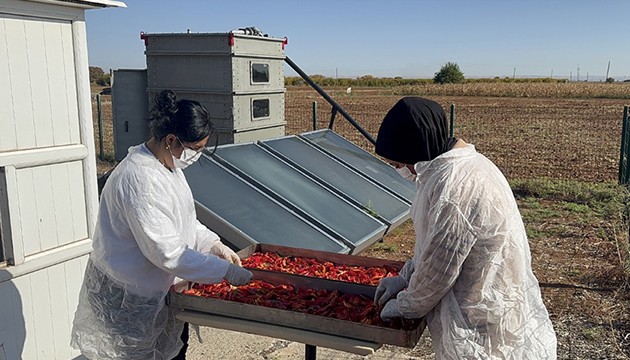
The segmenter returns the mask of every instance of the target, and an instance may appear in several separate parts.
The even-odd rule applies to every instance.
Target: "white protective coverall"
[[[182,171],[176,168],[171,172],[158,161],[144,144],[129,148],[129,155],[117,166],[108,179],[101,196],[99,212],[93,245],[94,249],[89,258],[75,316],[71,343],[90,359],[167,360],[177,355],[182,345],[180,338],[184,323],[175,319],[173,311],[166,307],[164,299],[176,277],[200,283],[218,283],[225,277],[229,265],[227,261],[209,253],[220,241],[218,236],[196,220],[193,197]]]
[[[484,156],[476,152],[472,144],[445,152],[431,161],[415,163],[417,192],[411,208],[411,214],[416,234],[416,241],[413,258],[405,264],[401,275],[409,285],[385,306],[395,307],[404,318],[426,317],[437,359],[495,359],[536,360],[556,358],[556,337],[547,311],[542,300],[538,282],[531,269],[531,256],[525,229],[510,186],[498,168]]]

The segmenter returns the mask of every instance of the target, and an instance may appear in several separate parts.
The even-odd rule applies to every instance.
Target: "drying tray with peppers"
[[[417,343],[425,327],[424,319],[396,319],[384,322],[379,316],[381,307],[373,305],[374,292],[380,279],[386,276],[395,276],[403,266],[403,262],[264,244],[255,244],[238,252],[244,266],[254,273],[253,281],[243,286],[232,286],[224,282],[210,285],[194,284],[180,292],[172,291],[167,298],[169,305],[183,309],[290,327],[383,344],[412,347]]]

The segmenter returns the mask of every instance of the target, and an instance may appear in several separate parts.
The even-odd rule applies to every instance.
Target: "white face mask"
[[[412,173],[410,169],[409,169],[406,165],[399,168],[396,168],[396,170],[400,176],[409,181],[415,181],[416,177],[416,175]]]
[[[170,149],[174,167],[182,170],[186,168],[191,165],[199,159],[201,155],[201,151],[198,152],[188,148],[184,147],[182,154],[181,153],[180,158],[176,158],[172,153]],[[178,139],[182,145],[181,141]]]

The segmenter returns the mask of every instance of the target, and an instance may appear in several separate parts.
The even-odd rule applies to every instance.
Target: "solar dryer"
[[[403,180],[391,167],[332,131],[326,129],[303,134],[287,136],[247,143],[220,145],[213,154],[205,153],[199,161],[184,171],[192,190],[199,220],[218,234],[233,247],[238,250],[257,243],[270,244],[341,253],[358,254],[408,218],[414,184]]]

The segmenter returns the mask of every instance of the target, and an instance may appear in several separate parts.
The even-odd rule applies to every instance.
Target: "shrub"
[[[432,79],[436,83],[442,84],[449,83],[463,83],[465,80],[464,74],[460,69],[457,63],[448,62],[441,68],[439,72],[435,73],[435,77]]]

